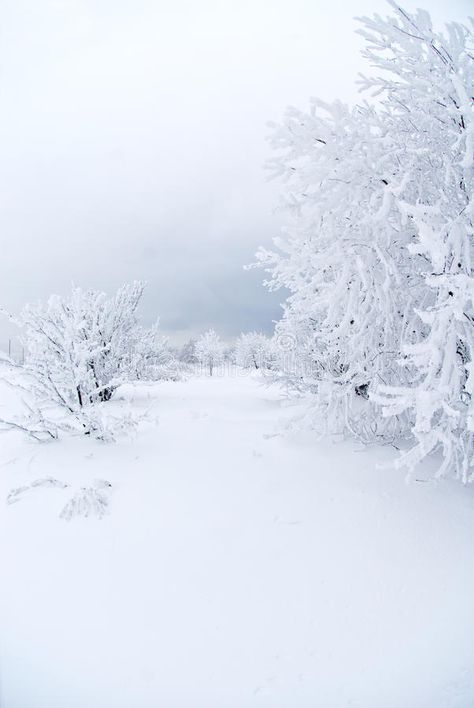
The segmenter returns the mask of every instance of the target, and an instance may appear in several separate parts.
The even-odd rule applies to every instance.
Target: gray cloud
[[[259,244],[268,246],[280,227],[281,217],[275,213],[278,185],[267,184],[262,166],[268,156],[266,120],[278,119],[287,104],[306,105],[309,95],[356,100],[355,75],[362,66],[358,53],[362,41],[355,35],[352,16],[390,10],[379,0],[342,0],[332,5],[312,0],[166,2],[137,0],[4,0],[1,7],[0,68],[0,237],[3,251],[0,263],[0,302],[15,312],[25,301],[43,298],[51,292],[66,292],[71,282],[112,290],[128,279],[143,278],[150,282],[143,313],[149,322],[159,314],[164,328],[182,337],[212,324],[228,336],[246,329],[270,329],[272,320],[279,316],[282,295],[270,295],[259,285],[263,275],[243,271]],[[424,2],[437,21],[465,18],[470,8],[469,0],[458,0],[445,9],[443,1]],[[419,3],[413,0],[405,3],[410,10]]]

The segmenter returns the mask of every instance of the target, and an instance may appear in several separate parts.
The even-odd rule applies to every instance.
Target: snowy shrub
[[[82,488],[75,493],[66,504],[60,513],[60,518],[69,521],[78,517],[95,517],[101,520],[109,511],[110,499],[109,495],[112,488],[111,483],[106,480],[98,480],[91,486]]]
[[[365,440],[410,436],[417,443],[403,461],[412,467],[432,451],[441,450],[444,460],[439,473],[451,472],[467,480],[473,463],[472,363],[473,285],[471,263],[474,126],[472,89],[474,78],[471,31],[460,25],[450,24],[447,36],[434,33],[428,14],[420,10],[412,17],[392,2],[396,18],[361,19],[367,46],[364,55],[382,74],[374,78],[362,78],[362,88],[375,91],[377,102],[351,108],[338,102],[329,105],[315,99],[308,114],[291,108],[281,126],[275,126],[271,142],[280,154],[272,163],[273,173],[287,183],[285,202],[289,216],[288,227],[275,252],[259,251],[259,263],[271,273],[267,285],[272,289],[283,287],[290,289],[282,322],[277,327],[276,336],[291,335],[295,345],[293,355],[283,362],[282,374],[296,389],[315,395],[316,419],[327,423],[330,429],[357,435]]]
[[[166,345],[157,338],[156,327],[146,331],[139,325],[136,312],[144,290],[144,283],[137,282],[121,287],[113,297],[107,297],[105,293],[74,288],[69,298],[53,296],[45,304],[27,305],[16,322],[23,329],[26,354],[24,366],[12,366],[5,380],[24,393],[25,415],[17,421],[0,421],[6,429],[20,428],[38,440],[56,438],[61,430],[89,434],[102,439],[113,439],[115,433],[134,424],[131,418],[121,414],[117,416],[110,415],[101,405],[111,399],[115,390],[124,382],[154,377],[165,357]]]
[[[220,338],[213,329],[210,329],[201,336],[197,341],[195,347],[195,355],[199,363],[203,366],[209,369],[210,376],[212,376],[214,367],[222,363],[224,358],[224,353],[225,347]]]

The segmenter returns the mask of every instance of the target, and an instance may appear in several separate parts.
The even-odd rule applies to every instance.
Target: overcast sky
[[[261,273],[243,271],[259,244],[268,246],[281,227],[283,215],[276,213],[278,185],[267,183],[263,165],[269,155],[266,121],[279,119],[288,103],[305,108],[311,95],[357,101],[356,75],[363,67],[359,54],[362,40],[354,33],[356,15],[390,12],[384,0],[105,0],[0,0],[0,303],[15,312],[27,301],[67,292],[71,283],[111,291],[127,280],[146,279],[149,285],[142,313],[149,322],[160,315],[163,328],[177,340],[212,325],[227,337],[249,329],[270,330],[283,296],[270,296],[261,285]],[[439,24],[451,19],[465,21],[473,6],[472,0],[425,0],[424,5]],[[403,5],[411,10],[421,3],[408,0]]]

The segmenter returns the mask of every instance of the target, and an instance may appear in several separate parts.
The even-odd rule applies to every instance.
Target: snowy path
[[[253,378],[202,379],[126,391],[136,408],[151,409],[160,416],[159,426],[146,425],[135,440],[106,446],[84,439],[37,447],[13,435],[0,438],[0,492],[4,499],[9,489],[48,475],[80,486],[105,476],[114,486],[110,515],[102,519],[60,520],[57,515],[67,499],[68,490],[39,489],[19,503],[3,507],[0,523],[2,586],[0,708],[342,708],[473,708],[474,699],[474,494],[457,484],[405,483],[403,473],[377,469],[377,462],[392,458],[390,449],[355,452],[353,447],[278,436],[280,418],[291,415],[276,391],[262,388]]]

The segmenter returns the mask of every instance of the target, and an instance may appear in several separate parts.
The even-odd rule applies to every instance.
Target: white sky
[[[305,108],[311,95],[357,101],[356,73],[364,68],[359,55],[362,40],[355,33],[354,15],[391,12],[384,0],[253,0],[175,1],[149,0],[0,0],[0,303],[16,312],[24,302],[46,297],[50,292],[66,293],[71,283],[112,290],[127,280],[143,278],[150,282],[143,311],[148,321],[160,314],[163,328],[179,338],[213,324],[226,336],[253,328],[270,330],[272,319],[279,317],[279,297],[269,296],[260,284],[262,274],[243,271],[259,244],[268,245],[279,230],[282,216],[274,213],[279,185],[267,184],[262,164],[271,155],[265,140],[268,120],[278,120],[289,103]],[[425,0],[424,4],[439,25],[448,20],[465,20],[473,10],[473,0]],[[411,11],[420,3],[406,0],[404,7]]]

